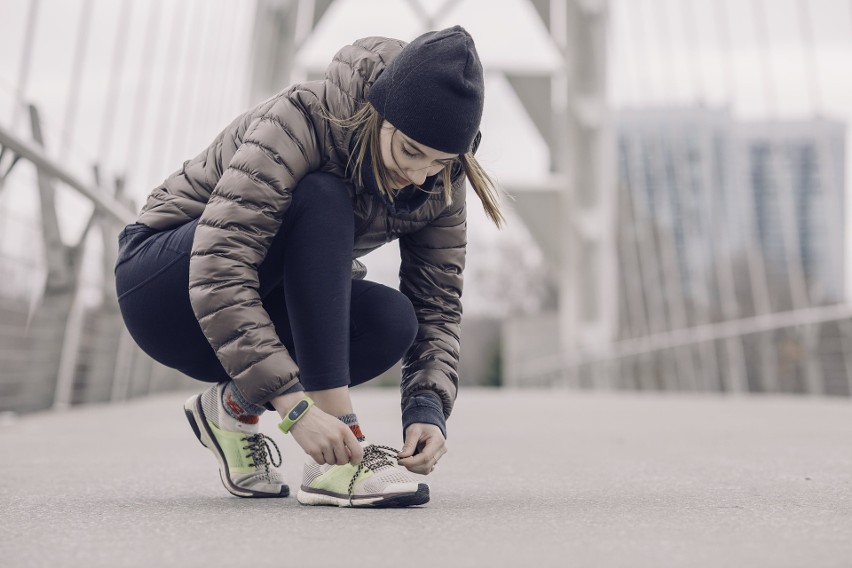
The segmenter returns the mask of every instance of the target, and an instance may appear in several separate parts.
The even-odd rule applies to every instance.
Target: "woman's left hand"
[[[434,471],[436,465],[447,451],[446,441],[439,427],[433,424],[419,423],[413,423],[405,430],[405,442],[398,460],[399,464],[405,467],[411,472],[426,475]]]

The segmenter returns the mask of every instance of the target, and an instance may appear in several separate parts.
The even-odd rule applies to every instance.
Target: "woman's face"
[[[381,160],[392,181],[392,189],[401,189],[411,184],[422,185],[427,177],[435,175],[442,171],[446,165],[456,159],[459,155],[445,153],[416,142],[397,129],[390,123],[385,120],[382,125],[380,134]]]

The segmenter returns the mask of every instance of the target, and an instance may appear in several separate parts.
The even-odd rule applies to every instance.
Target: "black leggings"
[[[316,173],[306,176],[294,190],[292,202],[258,272],[260,296],[282,342],[299,365],[301,382],[308,392],[360,384],[381,374],[400,360],[415,338],[417,322],[411,302],[400,292],[380,284],[351,278],[354,225],[352,201],[346,188],[338,177]],[[125,228],[120,237],[120,251],[115,273],[120,309],[129,332],[140,347],[155,360],[200,381],[218,382],[230,379],[206,339],[191,308],[188,289],[189,259],[197,220],[171,230],[156,232],[138,223]]]

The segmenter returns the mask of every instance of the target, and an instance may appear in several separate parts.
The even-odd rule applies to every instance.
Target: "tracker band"
[[[285,434],[289,433],[289,431],[306,413],[310,407],[314,405],[314,401],[309,397],[305,396],[290,409],[282,421],[278,425],[279,429]]]

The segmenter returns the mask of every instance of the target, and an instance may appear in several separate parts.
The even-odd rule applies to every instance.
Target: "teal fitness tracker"
[[[310,407],[314,405],[314,401],[306,396],[293,406],[282,421],[278,426],[281,431],[285,434],[289,433],[289,431],[306,413]]]

